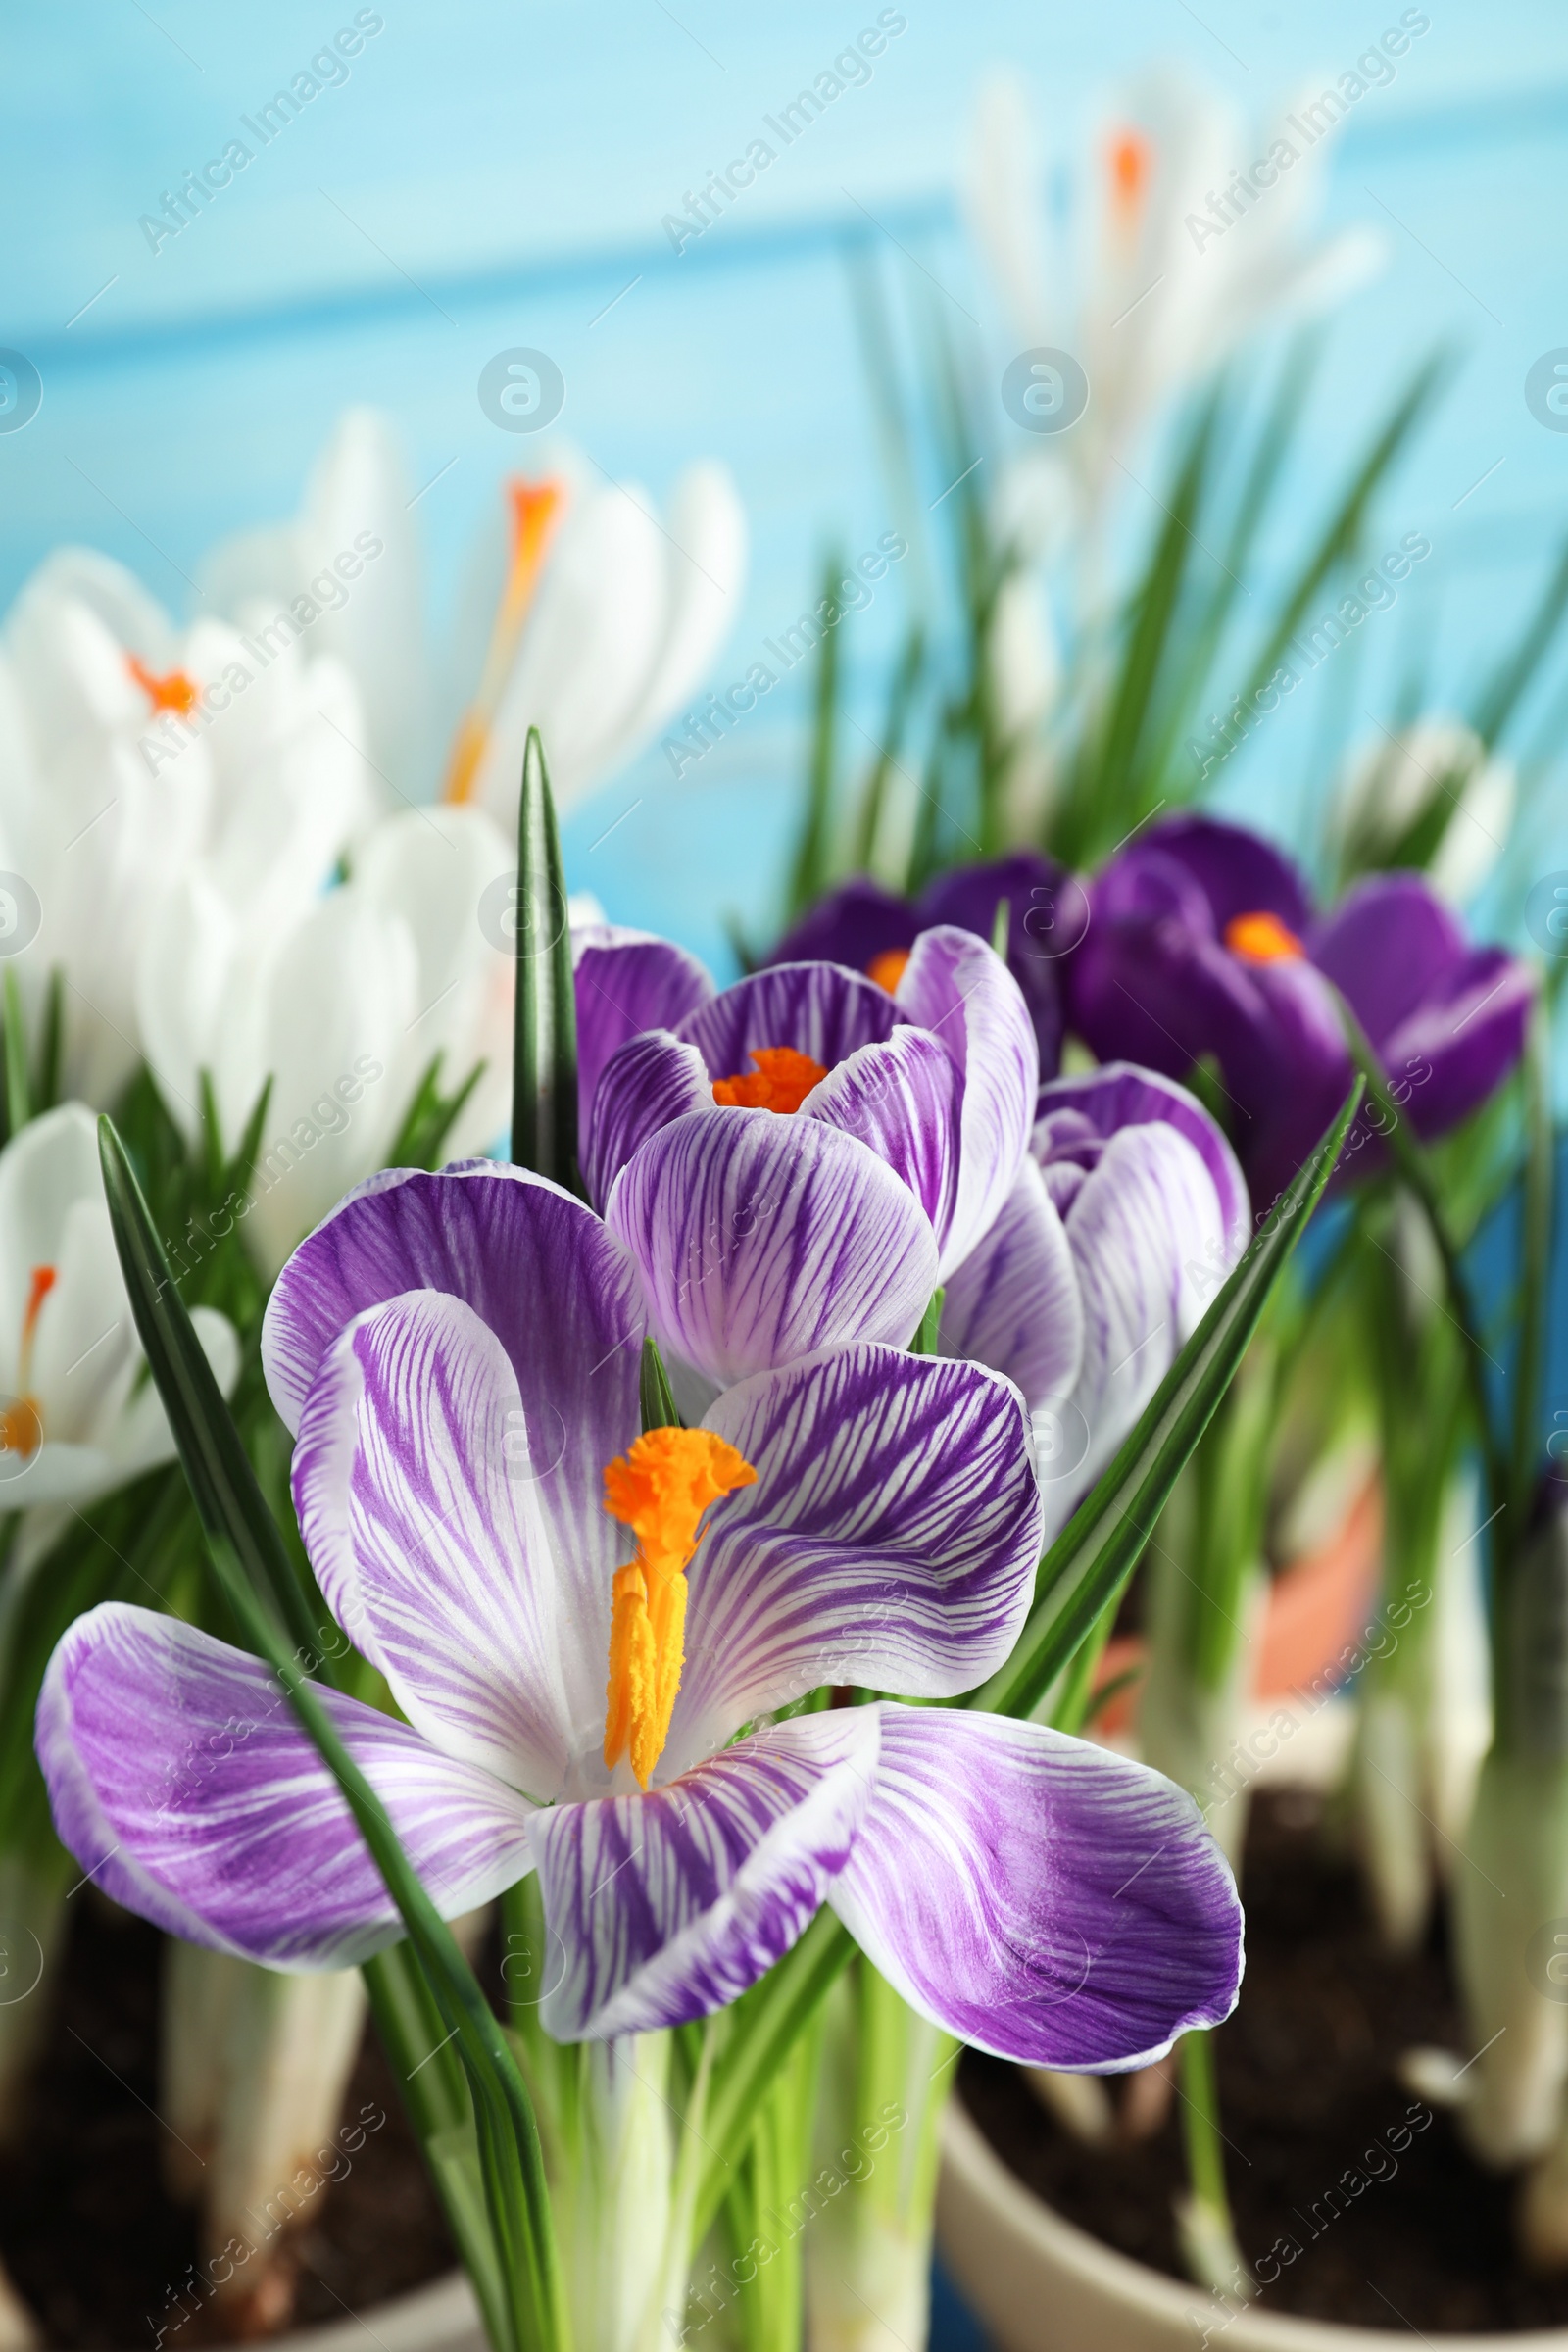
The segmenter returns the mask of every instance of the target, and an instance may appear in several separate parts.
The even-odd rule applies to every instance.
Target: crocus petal
[[[998,860],[956,869],[936,878],[921,895],[918,910],[923,924],[956,924],[991,941],[998,905],[1005,900],[1008,909],[1006,962],[1020,988],[1035,1030],[1042,1073],[1054,1072],[1059,1064],[1064,1019],[1062,980],[1065,958],[1084,938],[1090,919],[1090,900],[1085,885],[1035,851],[1019,850]]]
[[[579,1138],[589,1138],[599,1077],[610,1058],[627,1040],[649,1030],[666,1030],[715,994],[712,982],[701,962],[677,945],[638,931],[602,924],[572,934],[577,1033]]]
[[[174,1618],[108,1602],[75,1621],[57,1647],[40,1693],[36,1742],[60,1838],[104,1893],[180,1937],[288,1971],[350,1967],[402,1936],[402,1924],[343,1798],[264,1663]],[[444,1916],[455,1917],[491,1898],[528,1869],[528,1802],[482,1771],[441,1755],[405,1725],[325,1688],[319,1692],[350,1751],[387,1807],[409,1857]]]
[[[1239,1255],[1249,1232],[1250,1214],[1247,1187],[1234,1152],[1216,1122],[1189,1091],[1161,1074],[1119,1060],[1078,1076],[1054,1081],[1041,1087],[1032,1149],[1042,1164],[1049,1163],[1055,1127],[1061,1112],[1079,1113],[1101,1137],[1107,1137],[1124,1127],[1160,1121],[1170,1124],[1196,1148],[1208,1172],[1219,1200],[1228,1244]]]
[[[1416,1130],[1426,1138],[1445,1134],[1484,1101],[1522,1056],[1537,981],[1526,965],[1496,949],[1471,950],[1433,1002],[1416,1009],[1387,1040],[1384,1048],[1391,1081],[1411,1086],[1410,1110]],[[1430,1078],[1423,1080],[1423,1065],[1430,1067]]]
[[[601,1076],[592,1118],[583,1133],[581,1157],[586,1187],[594,1204],[602,1213],[617,1176],[647,1138],[688,1111],[713,1107],[712,1088],[701,1055],[693,1045],[680,1043],[664,1028],[632,1037],[613,1054]]]
[[[1312,960],[1348,1000],[1371,1042],[1380,1052],[1390,1034],[1435,992],[1441,991],[1467,953],[1464,932],[1455,914],[1437,898],[1421,876],[1409,872],[1369,876],[1315,927],[1309,942]]]
[[[1212,1182],[1196,1149],[1171,1125],[1152,1124],[1122,1130],[1109,1139],[1097,1166],[1088,1174],[1065,1219],[1084,1303],[1085,1331],[1082,1370],[1073,1399],[1088,1426],[1089,1444],[1077,1492],[1093,1484],[1127,1435],[1231,1268],[1233,1254]]]
[[[552,1984],[540,2009],[543,2025],[557,2039],[603,2038],[688,2022],[727,2004],[750,1986],[799,1938],[850,1851],[869,1798],[878,1743],[877,1711],[861,1708],[799,1718],[760,1732],[650,1793],[557,1806],[535,1816],[534,1846],[545,1907]]]
[[[1044,1726],[963,1711],[884,1705],[874,1794],[850,1858],[827,1897],[873,1964],[911,2006],[974,2047],[1025,2062],[1085,2071],[1119,2071],[1159,2058],[1186,2029],[1219,2023],[1233,2008],[1241,1973],[1242,1915],[1232,1877],[1191,1798],[1159,1774]]]
[[[929,1222],[904,1183],[863,1146],[824,1124],[761,1110],[717,1107],[685,1115],[649,1139],[619,1178],[608,1204],[607,1225],[638,1262],[656,1336],[696,1370],[723,1387],[828,1347],[867,1339],[906,1345],[936,1283],[937,1253]]]
[[[1311,913],[1306,888],[1295,864],[1274,845],[1252,830],[1201,815],[1180,815],[1149,828],[1124,856],[1129,868],[1140,856],[1152,853],[1180,863],[1199,885],[1208,903],[1216,935],[1238,914],[1264,911],[1272,913],[1299,938],[1306,932]]]
[[[533,1459],[517,1381],[499,1339],[463,1300],[435,1292],[414,1292],[364,1313],[340,1338],[318,1371],[303,1415],[293,1467],[293,1493],[305,1544],[328,1607],[359,1649],[381,1669],[409,1721],[437,1746],[545,1799],[564,1787],[575,1753],[602,1738],[611,1586],[580,1577],[576,1558],[553,1559],[539,1501],[539,1475],[550,1463]]]
[[[764,968],[787,963],[825,961],[866,973],[876,957],[887,951],[911,948],[920,924],[907,903],[862,875],[827,894],[788,932],[764,961]]]
[[[905,1024],[884,1044],[862,1047],[814,1087],[802,1105],[802,1114],[854,1136],[890,1165],[920,1202],[941,1244],[953,1223],[961,1152],[963,1079],[946,1049],[926,1031]]]
[[[615,1529],[598,1504],[603,1468],[638,1434],[641,1347],[646,1324],[634,1268],[612,1235],[584,1205],[548,1181],[518,1169],[477,1163],[439,1174],[389,1170],[359,1189],[297,1250],[280,1275],[263,1321],[263,1359],[270,1394],[285,1423],[296,1432],[310,1385],[328,1347],[363,1310],[413,1290],[432,1289],[464,1299],[499,1339],[517,1380],[529,1460],[540,1466],[534,1487],[554,1554],[586,1592],[609,1589],[617,1557]]]
[[[1084,1345],[1084,1314],[1072,1253],[1063,1224],[1035,1162],[1027,1158],[1000,1214],[978,1247],[948,1280],[943,1298],[940,1340],[942,1352],[990,1365],[1015,1382],[1033,1411],[1069,1395],[1078,1377]]]
[[[698,1047],[710,1078],[720,1080],[751,1071],[750,1054],[755,1047],[788,1046],[831,1069],[860,1046],[890,1037],[898,1016],[889,994],[858,974],[831,964],[809,963],[769,967],[742,981],[676,1023],[676,1036]]]
[[[1023,1403],[1009,1382],[982,1367],[860,1345],[731,1388],[704,1417],[758,1472],[757,1482],[716,1504],[689,1575],[686,1662],[668,1741],[671,1770],[717,1749],[739,1725],[826,1684],[850,1683],[926,1697],[951,1696],[979,1683],[1008,1656],[1030,1602],[1041,1546],[1042,1516]]]
[[[992,1223],[1011,1189],[1026,1149],[1039,1083],[1039,1053],[1032,1024],[1020,991],[1000,957],[981,940],[953,926],[939,926],[920,935],[895,996],[903,1016],[930,1032],[946,1048],[962,1076],[961,1150],[953,1210],[939,1235],[942,1276],[962,1262]]]

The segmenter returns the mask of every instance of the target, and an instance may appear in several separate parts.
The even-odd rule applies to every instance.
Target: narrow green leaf
[[[789,883],[786,915],[791,924],[822,896],[831,877],[831,864],[838,704],[839,633],[837,625],[827,625],[819,641],[816,685],[806,810]],[[831,611],[836,609],[836,590],[844,567],[835,550],[824,560],[822,596]]]
[[[1143,1416],[1101,1480],[1046,1555],[1040,1574],[1036,1606],[1006,1666],[967,1703],[991,1712],[1030,1716],[1132,1574],[1165,1500],[1233,1378],[1280,1271],[1326,1185],[1363,1094],[1358,1079],[1332,1127],[1268,1216],[1166,1375]]]
[[[1354,553],[1372,497],[1438,391],[1449,365],[1446,353],[1437,351],[1418,367],[1356,470],[1310,556],[1298,573],[1274,625],[1254,662],[1241,700],[1248,705],[1272,674],[1283,650],[1305,615],[1311,600],[1333,570]]]
[[[6,1110],[8,1135],[14,1137],[25,1126],[31,1114],[26,1040],[19,981],[14,968],[7,964],[4,976],[4,1040]]]
[[[273,1670],[302,1727],[334,1777],[403,1920],[416,1958],[465,2071],[472,2100],[491,2224],[507,2282],[508,2329],[502,2352],[564,2345],[566,2338],[562,2282],[533,2107],[510,2046],[456,1941],[407,1859],[385,1807],[343,1740],[335,1720],[290,1643],[303,1623],[307,1660],[318,1660],[308,1606],[233,1423],[172,1279],[152,1220],[113,1122],[100,1119],[101,1155],[115,1238],[139,1335],[171,1423],[220,1589],[248,1643]]]
[[[1532,1023],[1524,1064],[1527,1150],[1524,1172],[1518,1327],[1518,1358],[1515,1366],[1510,1494],[1517,1531],[1523,1531],[1540,1463],[1541,1433],[1540,1422],[1545,1314],[1552,1262],[1555,1143],[1550,1108],[1549,1040],[1546,1022],[1538,1014]]]
[[[1483,743],[1491,750],[1521,700],[1568,611],[1568,545],[1564,547],[1531,621],[1479,700],[1473,724]]]
[[[933,1293],[922,1314],[921,1320],[909,1345],[909,1352],[924,1356],[936,1355],[945,1291],[940,1285]]]
[[[656,1428],[684,1426],[676,1406],[657,1342],[651,1335],[644,1339],[640,1371],[640,1396],[642,1427],[645,1434]]]
[[[35,1110],[40,1113],[55,1106],[60,1099],[61,1070],[64,1039],[64,976],[60,967],[51,967],[47,987],[38,1060]]]
[[[538,730],[530,726],[527,736],[519,800],[517,892],[514,909],[515,979],[512,1157],[514,1162],[582,1194],[577,1157],[577,1066],[575,1005],[567,898],[548,770]]]

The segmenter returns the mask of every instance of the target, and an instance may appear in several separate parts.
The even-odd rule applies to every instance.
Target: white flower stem
[[[940,2119],[955,2082],[958,2044],[911,2011],[863,1957],[858,1957],[829,2002],[810,2198],[815,2208],[805,2243],[808,2334],[814,2352],[906,2352],[926,2342]]]
[[[203,2245],[211,2255],[245,2248],[242,2260],[230,2254],[215,2299],[244,2312],[247,2325],[270,2326],[286,2316],[291,2285],[284,2254],[292,2230],[312,2217],[339,2163],[336,2142],[345,2089],[361,2042],[367,1998],[358,1970],[290,1976],[172,1939],[165,1950],[160,2105],[170,2126],[166,2158],[170,2185],[176,2194],[201,2198]]]

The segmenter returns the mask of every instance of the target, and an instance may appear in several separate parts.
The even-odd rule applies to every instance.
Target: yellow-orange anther
[[[1279,917],[1266,910],[1239,913],[1224,926],[1223,943],[1230,951],[1244,960],[1256,963],[1303,958],[1304,951],[1299,940]]]
[[[1108,161],[1112,211],[1119,226],[1127,228],[1137,220],[1148,188],[1152,167],[1152,147],[1144,133],[1129,126],[1120,130],[1110,142]]]
[[[55,1285],[58,1271],[49,1264],[32,1268],[27,1303],[24,1315],[18,1374],[24,1393],[0,1410],[0,1449],[29,1457],[38,1449],[43,1438],[41,1413],[36,1397],[27,1393],[36,1326],[43,1301]]]
[[[753,1073],[732,1075],[712,1083],[713,1101],[720,1106],[760,1107],[782,1113],[795,1113],[813,1087],[828,1075],[827,1068],[808,1055],[788,1047],[762,1047],[752,1050],[750,1057],[757,1067]]]
[[[687,1566],[696,1552],[702,1514],[717,1498],[756,1480],[757,1472],[723,1440],[705,1430],[662,1427],[645,1433],[605,1471],[606,1511],[632,1531],[639,1543],[635,1558],[614,1573],[604,1759],[610,1770],[628,1752],[638,1783],[645,1790],[666,1740],[682,1671]]]
[[[904,948],[891,948],[877,955],[866,968],[867,977],[890,994],[894,993],[909,960],[911,951]]]
[[[126,655],[126,664],[130,675],[148,696],[154,712],[172,711],[186,717],[200,700],[200,690],[184,672],[176,669],[160,678],[150,670],[133,655]]]
[[[566,500],[565,485],[553,477],[537,482],[514,478],[505,485],[511,510],[512,541],[509,564],[474,702],[459,725],[443,789],[443,800],[461,804],[471,797],[492,725],[552,540]]]

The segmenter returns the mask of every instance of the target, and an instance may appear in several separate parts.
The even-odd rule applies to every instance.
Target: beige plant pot
[[[261,2339],[255,2352],[488,2352],[488,2344],[469,2281],[457,2270],[363,2312],[348,2313],[340,2320]],[[179,2352],[180,2335],[172,2329],[165,2340],[165,2352]]]
[[[1054,2212],[1008,2171],[956,2098],[946,2113],[937,2236],[948,2271],[1003,2352],[1196,2352],[1206,2343],[1210,2352],[1390,2352],[1405,2338],[1391,2320],[1391,2330],[1353,2328],[1230,2305],[1114,2252]],[[1490,2334],[1443,2334],[1443,2352],[1568,2352],[1568,2329]]]

